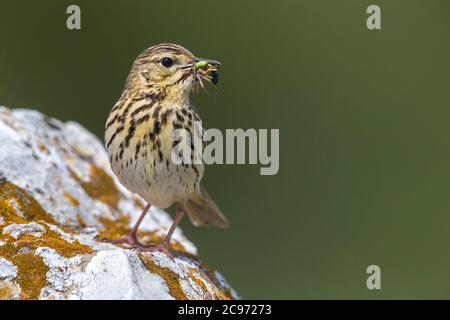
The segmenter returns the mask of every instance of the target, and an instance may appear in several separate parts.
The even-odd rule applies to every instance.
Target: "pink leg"
[[[173,234],[173,233],[183,217],[185,213],[185,210],[182,208],[178,206],[176,210],[176,215],[173,223],[170,228],[168,233],[165,238],[161,245],[163,245],[167,247],[169,246],[170,240]]]
[[[150,203],[149,205],[148,203],[147,206],[146,206],[141,214],[133,227],[130,233],[130,234],[137,242],[137,232],[139,227],[147,213],[151,207]]]
[[[173,233],[183,217],[185,213],[185,210],[179,206],[178,206],[176,210],[176,213],[175,218],[165,238],[161,244],[154,246],[144,246],[137,244],[138,249],[141,251],[160,251],[165,253],[169,256],[171,257],[173,256],[169,249],[170,240],[173,234]]]
[[[127,244],[131,246],[142,246],[142,244],[138,241],[137,236],[137,232],[141,223],[151,207],[151,205],[147,204],[143,211],[136,222],[129,234],[120,238],[116,239],[112,239],[98,238],[98,240],[114,244]]]

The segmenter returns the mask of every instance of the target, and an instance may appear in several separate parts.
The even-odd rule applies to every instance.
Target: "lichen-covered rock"
[[[139,253],[132,249],[99,242],[95,240],[96,236],[115,238],[127,233],[145,205],[141,199],[121,186],[110,171],[107,157],[102,145],[97,138],[75,122],[62,123],[31,110],[12,110],[0,106],[0,299],[231,299],[239,297],[218,272],[202,266],[197,257],[196,247],[177,229],[172,239],[171,248],[177,252],[173,260],[160,252]],[[153,207],[141,226],[140,238],[148,243],[161,241],[172,222],[170,215],[159,209]]]

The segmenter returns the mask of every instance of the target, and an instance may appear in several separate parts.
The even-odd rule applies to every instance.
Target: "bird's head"
[[[197,91],[199,85],[203,86],[202,79],[217,85],[218,75],[217,71],[221,65],[218,61],[198,58],[191,53],[190,51],[179,45],[167,43],[163,43],[149,48],[140,54],[136,59],[134,63],[127,82],[128,89],[134,87],[160,89],[164,91],[167,95],[178,95],[187,97],[191,91]]]

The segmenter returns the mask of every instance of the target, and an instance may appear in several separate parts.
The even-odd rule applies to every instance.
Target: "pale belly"
[[[139,195],[149,203],[157,207],[165,209],[175,203],[182,203],[188,199],[190,195],[194,193],[199,186],[204,170],[203,164],[187,165],[176,165],[169,160],[159,161],[158,153],[152,152],[148,152],[146,157],[142,156],[130,163],[126,159],[123,167],[123,161],[118,162],[112,161],[112,169],[124,186],[131,191]],[[124,159],[129,158],[124,153]]]

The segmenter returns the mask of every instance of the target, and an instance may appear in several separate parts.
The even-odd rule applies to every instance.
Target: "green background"
[[[356,0],[260,1],[216,1],[204,0],[182,1],[10,1],[0,0],[0,104],[12,107],[31,107],[63,120],[76,120],[103,138],[104,121],[120,93],[133,60],[146,47],[162,42],[174,42],[184,45],[199,56],[215,58],[223,62],[220,85],[193,98],[207,127],[226,128],[280,128],[280,172],[274,176],[260,176],[257,165],[208,166],[204,185],[232,222],[232,229],[193,228],[187,219],[181,223],[184,233],[198,246],[202,261],[219,269],[244,298],[450,298],[450,138],[449,116],[450,2],[417,0],[376,1]],[[82,31],[69,31],[66,27],[66,6],[77,3],[82,9]],[[369,4],[379,4],[382,11],[382,31],[369,31],[366,27],[366,9]],[[382,290],[370,292],[366,287],[366,267],[372,264],[380,265],[382,273]]]

